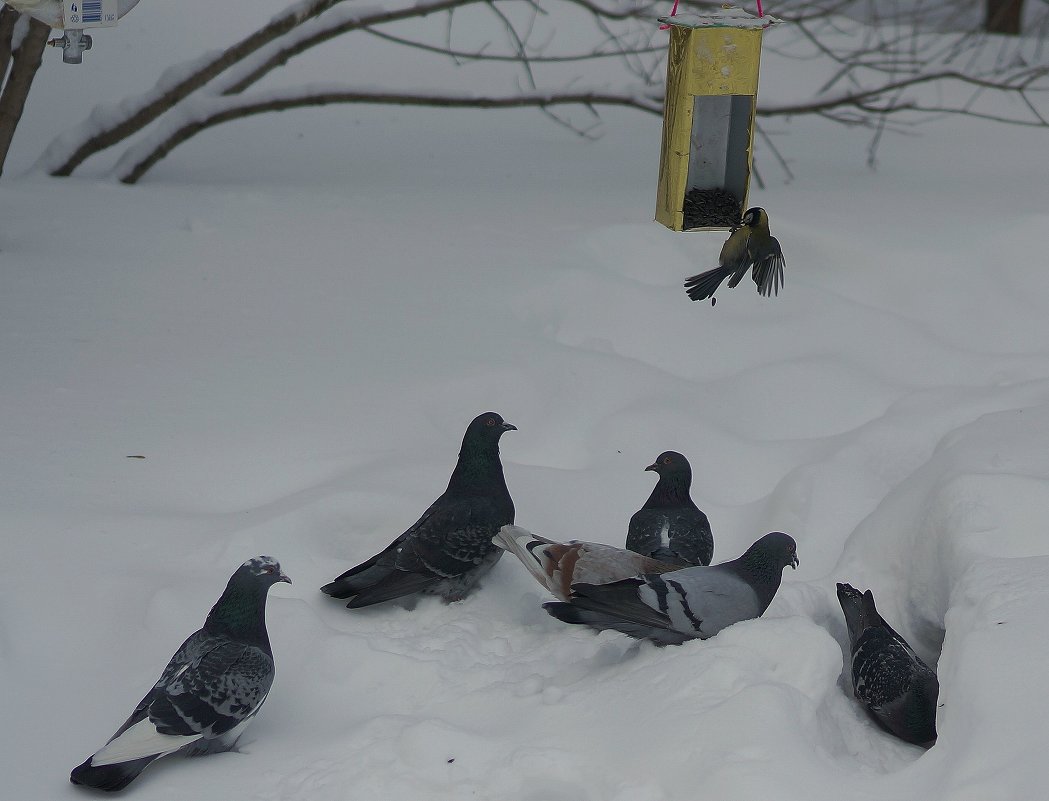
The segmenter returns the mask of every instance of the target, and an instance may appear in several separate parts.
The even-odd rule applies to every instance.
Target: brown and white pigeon
[[[342,574],[320,590],[338,599],[348,599],[347,608],[358,608],[417,593],[441,595],[447,601],[461,600],[470,592],[480,578],[492,568],[503,552],[491,542],[500,527],[514,522],[514,505],[505,483],[499,452],[499,439],[505,432],[517,429],[493,411],[478,416],[470,423],[464,436],[457,463],[445,491],[416,522],[380,553]]]
[[[494,539],[495,544],[515,555],[538,582],[561,601],[569,601],[571,594],[570,586],[576,583],[604,584],[644,574],[657,574],[679,569],[676,565],[660,562],[631,551],[604,544],[574,540],[563,543],[543,538],[517,526],[503,526]]]
[[[266,700],[274,678],[274,664],[264,617],[268,590],[276,582],[291,583],[274,558],[260,555],[243,563],[233,575],[199,631],[194,632],[173,655],[160,678],[106,745],[70,773],[71,783],[108,791],[122,790],[154,760],[178,752],[195,755],[230,750]]]
[[[646,575],[601,585],[579,583],[572,585],[570,601],[545,603],[544,607],[551,615],[567,623],[586,625],[597,630],[612,629],[636,638],[649,640],[659,645],[680,644],[691,639],[707,639],[731,624],[761,616],[770,604],[780,585],[783,567],[798,565],[796,544],[791,536],[773,531],[759,539],[740,558],[714,566],[696,566],[656,575]]]
[[[916,655],[909,645],[879,614],[871,590],[862,592],[847,583],[837,583],[837,595],[845,617],[849,634],[851,655],[850,670],[855,697],[882,728],[907,742],[922,745],[930,744],[936,740],[935,720],[939,685],[935,672]]]

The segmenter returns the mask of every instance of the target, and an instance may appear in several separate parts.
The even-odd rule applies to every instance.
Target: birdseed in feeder
[[[695,186],[685,194],[683,209],[684,230],[706,227],[734,227],[739,224],[742,214],[742,203],[734,194],[726,190],[718,188],[703,189]]]

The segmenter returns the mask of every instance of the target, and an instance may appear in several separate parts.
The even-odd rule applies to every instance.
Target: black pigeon
[[[202,628],[191,635],[174,654],[155,685],[104,747],[70,773],[72,783],[107,791],[123,790],[152,761],[177,751],[192,755],[230,750],[264,702],[273,682],[274,664],[265,622],[265,609],[268,590],[276,582],[291,583],[275,559],[261,555],[242,564],[231,577],[224,592],[210,612]]]
[[[938,693],[938,682],[935,672],[918,657],[907,643],[878,613],[871,590],[862,593],[851,585],[837,583],[837,593],[846,621],[850,638],[852,680],[855,697],[864,705],[871,716],[882,728],[908,742],[921,745],[931,744],[936,738],[935,722]]]
[[[514,505],[506,486],[499,456],[499,440],[504,432],[517,429],[493,411],[476,416],[467,428],[456,465],[446,490],[423,514],[420,519],[381,552],[322,587],[321,591],[336,598],[348,599],[347,608],[358,608],[416,593],[438,594],[448,601],[461,600],[504,553],[491,541],[502,526],[513,523],[515,514]]]
[[[580,583],[571,586],[573,594],[569,602],[551,602],[543,605],[550,614],[567,623],[586,625],[598,630],[612,629],[636,638],[650,640],[659,645],[678,644],[691,639],[707,639],[733,623],[758,617],[766,610],[779,588],[783,567],[798,565],[795,540],[786,533],[772,532],[759,539],[738,559],[714,566],[695,566],[657,575],[646,575],[601,585]]]
[[[689,462],[681,453],[666,451],[644,470],[657,472],[659,480],[645,504],[633,515],[629,523],[626,548],[635,552],[663,562],[682,566],[709,565],[713,555],[713,538],[707,517],[695,504],[689,496],[692,474]]]

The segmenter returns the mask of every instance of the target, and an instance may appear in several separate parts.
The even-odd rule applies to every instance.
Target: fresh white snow
[[[73,68],[49,51],[0,187],[0,472],[0,681],[3,685],[3,797],[26,801],[85,798],[66,778],[125,719],[182,639],[200,625],[234,568],[251,555],[272,552],[295,583],[271,592],[268,617],[277,673],[270,697],[236,753],[156,763],[126,791],[137,799],[640,801],[884,801],[1009,801],[1042,797],[1049,700],[1041,686],[1049,659],[1049,277],[1039,243],[1049,224],[1043,168],[1045,133],[952,117],[883,141],[876,173],[865,168],[867,134],[807,119],[769,123],[798,178],[789,184],[759,149],[766,189],[752,186],[751,202],[767,208],[788,262],[779,298],[759,298],[749,278],[711,305],[688,302],[681,280],[716,263],[721,234],[675,234],[652,222],[661,121],[635,111],[606,111],[602,139],[587,144],[532,111],[458,112],[355,107],[303,110],[222,126],[186,144],[130,189],[104,177],[119,154],[101,156],[68,181],[24,174],[48,141],[100,103],[152,87],[164,67],[244,34],[252,22],[222,18],[191,41],[148,41],[133,28],[163,19],[176,32],[193,26],[156,2],[144,3]],[[642,468],[668,447],[692,460],[694,498],[712,521],[716,562],[732,558],[770,529],[794,535],[800,559],[764,618],[732,626],[711,640],[662,649],[561,624],[539,607],[548,597],[515,559],[504,557],[472,597],[450,606],[431,598],[351,612],[316,588],[389,543],[443,490],[467,422],[489,408],[520,428],[502,438],[503,461],[519,524],[546,537],[623,544],[628,520],[655,482]],[[892,739],[864,716],[842,678],[843,619],[833,592],[836,580],[873,590],[882,613],[940,673],[939,742],[928,752]],[[349,46],[295,67],[308,80],[333,81],[329,60],[364,58]],[[787,91],[794,62],[763,59],[762,92]],[[355,80],[376,82],[383,69],[364,62]],[[263,2],[261,21],[283,6]]]

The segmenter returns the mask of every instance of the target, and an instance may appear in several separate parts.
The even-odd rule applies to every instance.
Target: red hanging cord
[[[757,5],[757,9],[759,18],[764,16],[761,0],[756,0]]]
[[[670,16],[675,16],[678,8],[679,0],[674,0],[673,7]],[[668,24],[663,24],[659,26],[659,30],[666,30],[672,27]]]

